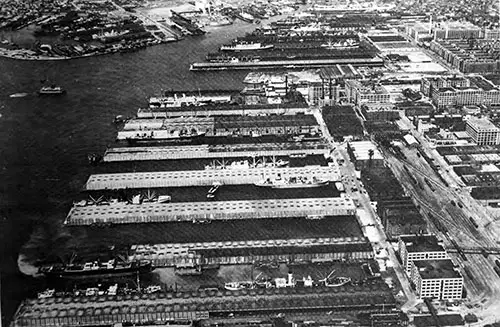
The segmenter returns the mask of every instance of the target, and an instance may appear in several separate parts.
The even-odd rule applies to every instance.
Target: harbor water
[[[81,196],[82,187],[90,174],[95,172],[95,167],[88,166],[87,153],[104,153],[106,147],[114,142],[116,130],[112,122],[115,115],[133,116],[140,106],[145,106],[147,97],[168,90],[242,89],[245,72],[189,72],[190,63],[203,60],[206,54],[217,50],[221,43],[226,43],[252,29],[256,26],[238,21],[230,27],[213,28],[206,36],[188,38],[180,42],[156,46],[131,53],[110,55],[63,61],[22,61],[0,58],[0,235],[2,245],[0,254],[2,310],[5,321],[9,320],[20,301],[28,296],[34,296],[44,282],[19,273],[19,266],[24,272],[33,271],[31,264],[36,260],[47,256],[76,242],[86,244],[85,233],[72,231],[61,226],[73,200]],[[43,79],[67,89],[67,94],[60,97],[40,97],[36,95]],[[113,242],[120,239],[120,228],[112,230],[115,236]],[[135,228],[137,235],[144,235],[140,228]]]

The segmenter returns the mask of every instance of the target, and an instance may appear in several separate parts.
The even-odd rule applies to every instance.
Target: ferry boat
[[[40,94],[38,95],[61,95],[66,93],[66,92],[63,88],[59,86],[52,85],[50,86],[45,86],[41,88],[40,89],[38,93]]]
[[[274,47],[274,45],[270,44],[265,45],[259,42],[255,43],[238,43],[231,45],[225,45],[221,46],[220,50],[223,51],[250,51],[263,50],[270,49]]]
[[[314,177],[310,179],[304,176],[297,176],[293,177],[290,177],[283,179],[279,177],[274,179],[268,178],[262,181],[254,184],[257,186],[264,187],[268,187],[280,189],[293,188],[307,188],[320,187],[328,185],[329,181],[328,180],[318,179]]]
[[[55,266],[41,267],[39,271],[48,277],[50,277],[65,279],[106,278],[107,277],[124,276],[147,273],[153,270],[151,262],[140,261],[124,262],[118,262],[114,259],[113,259],[103,263],[97,261],[91,262],[87,262],[83,264],[69,264],[61,266]]]

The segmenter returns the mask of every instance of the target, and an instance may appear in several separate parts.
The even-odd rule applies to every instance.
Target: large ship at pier
[[[56,266],[41,267],[39,271],[48,277],[52,277],[66,279],[104,278],[109,277],[129,276],[131,275],[147,273],[152,271],[153,269],[151,262],[142,262],[138,261],[126,262],[118,262],[114,259],[113,259],[103,263],[97,261],[80,264],[71,264]]]
[[[255,43],[237,43],[230,45],[225,45],[221,46],[220,50],[223,51],[248,51],[263,50],[270,49],[274,47],[274,45],[270,44],[263,44],[259,42]]]
[[[288,188],[309,188],[325,186],[329,184],[328,180],[319,179],[315,177],[310,178],[303,176],[298,176],[294,177],[283,178],[279,177],[273,179],[269,178],[254,184],[257,186],[264,187],[279,188],[283,189]]]

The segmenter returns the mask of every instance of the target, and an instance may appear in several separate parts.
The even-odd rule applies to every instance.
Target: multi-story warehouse
[[[463,288],[463,277],[456,269],[450,259],[443,259],[441,260],[424,260],[412,261],[411,270],[411,280],[414,284],[419,298],[426,298],[444,300],[457,300],[462,298]]]
[[[390,103],[390,95],[384,87],[380,85],[373,81],[361,80],[347,80],[346,83],[346,95],[349,101],[357,105],[360,105],[366,103]]]
[[[435,105],[439,108],[443,108],[452,106],[477,105],[490,105],[500,103],[500,90],[490,82],[480,76],[470,77],[471,78],[454,77],[423,78],[421,85],[421,90],[425,95],[430,97]]]
[[[466,122],[466,131],[469,136],[479,145],[496,145],[500,144],[500,129],[492,123],[492,122],[485,118],[480,118],[470,117]]]
[[[481,34],[481,29],[475,25],[471,23],[467,22],[438,22],[433,28],[433,34],[435,40],[446,39],[460,39],[479,38]]]
[[[435,235],[425,234],[427,235],[403,235],[398,238],[399,252],[404,267],[408,275],[411,275],[412,262],[424,260],[440,260],[449,258],[448,255],[442,245],[438,240]]]

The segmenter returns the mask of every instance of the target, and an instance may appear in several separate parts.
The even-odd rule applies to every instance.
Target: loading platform
[[[340,174],[337,166],[308,166],[304,167],[272,168],[236,169],[226,169],[204,170],[149,172],[127,173],[99,174],[91,175],[84,188],[89,191],[104,190],[112,190],[138,188],[160,188],[175,187],[198,186],[211,186],[215,183],[220,183],[228,185],[254,184],[268,178],[272,179],[279,178],[285,179],[293,177],[304,177],[311,181],[314,177],[318,179],[327,180],[333,182],[340,180]]]
[[[266,61],[252,61],[230,62],[209,62],[193,63],[190,67],[190,71],[211,70],[229,70],[231,69],[236,70],[241,69],[245,70],[254,69],[297,68],[316,68],[335,65],[346,65],[350,64],[354,66],[384,66],[384,61],[380,58],[376,57],[374,58],[365,58],[359,59],[355,58],[347,59],[322,59],[300,60],[288,60]]]
[[[127,147],[111,148],[107,149],[102,160],[106,162],[137,161],[164,160],[197,159],[207,159],[226,158],[245,157],[249,158],[258,157],[281,156],[327,155],[330,152],[328,144],[323,141],[315,141],[311,142],[270,143],[237,144],[217,145],[197,145],[175,146],[143,147]]]
[[[341,198],[312,198],[233,201],[192,202],[170,203],[124,204],[75,206],[69,212],[65,221],[67,225],[123,224],[162,222],[195,222],[199,221],[208,222],[212,220],[261,219],[277,218],[306,217],[346,216],[355,214],[356,207],[352,199],[343,197]]]

